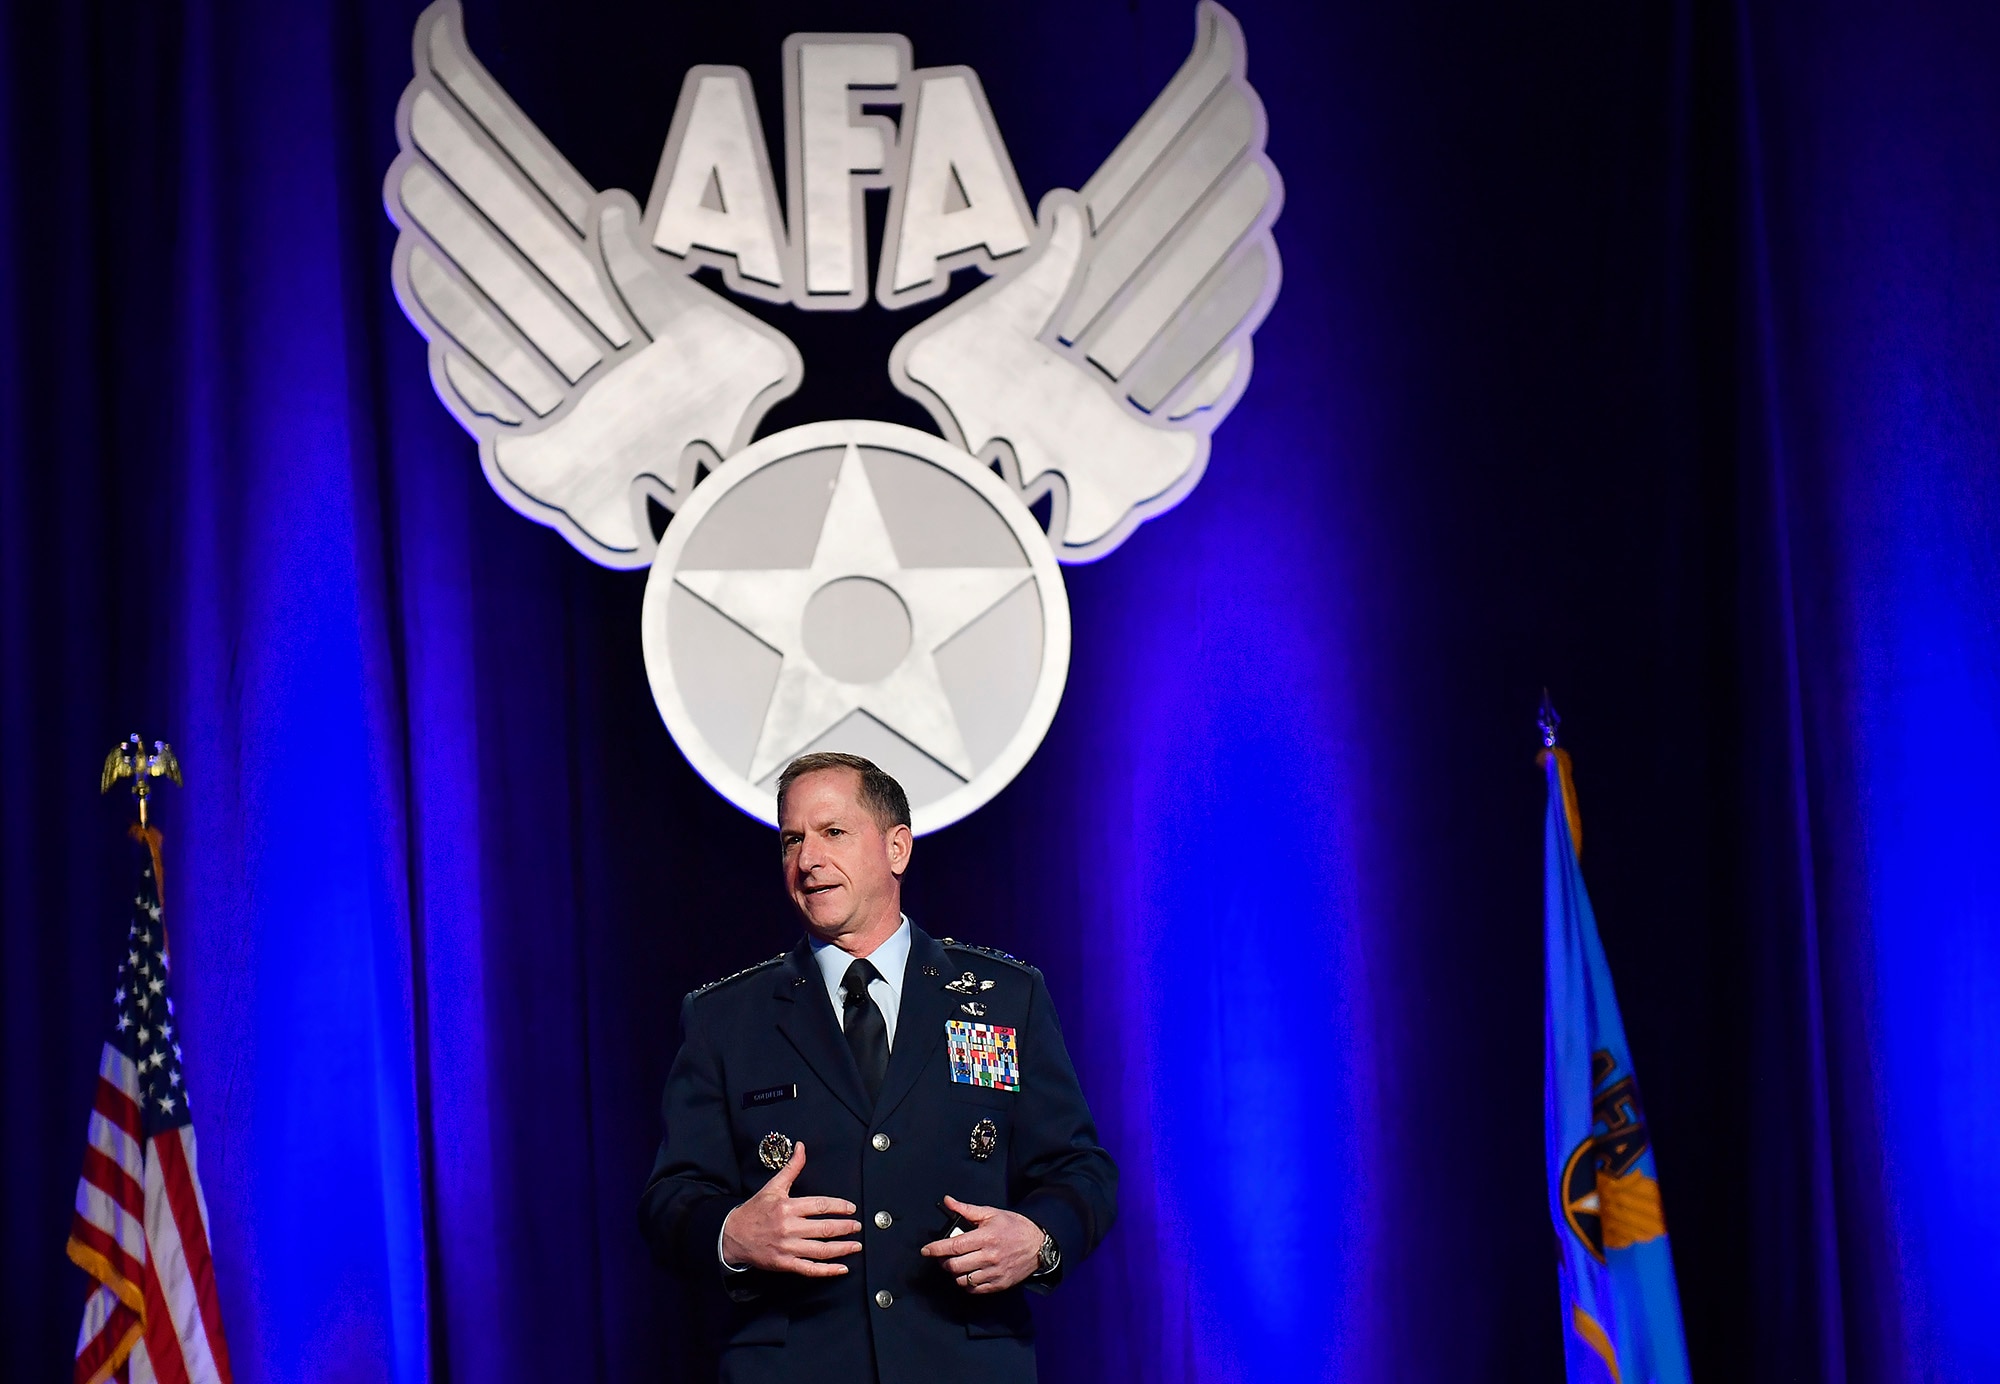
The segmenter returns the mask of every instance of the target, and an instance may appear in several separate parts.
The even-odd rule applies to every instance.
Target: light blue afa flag
[[[1540,757],[1548,782],[1545,840],[1546,1032],[1545,1127],[1550,1211],[1557,1239],[1568,1384],[1690,1384],[1677,1290],[1654,1155],[1609,970],[1579,866],[1581,830],[1568,754],[1554,745],[1552,715],[1545,723],[1546,749]]]

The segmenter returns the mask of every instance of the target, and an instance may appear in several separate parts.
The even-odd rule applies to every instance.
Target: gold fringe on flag
[[[1540,751],[1537,757],[1538,766],[1546,767],[1552,755],[1556,761],[1565,815],[1576,855],[1580,860],[1582,849],[1582,831],[1580,813],[1574,784],[1571,759],[1567,751],[1559,746]]]

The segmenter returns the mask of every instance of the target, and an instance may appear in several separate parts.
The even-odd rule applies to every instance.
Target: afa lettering
[[[998,261],[1028,249],[1035,225],[978,78],[966,66],[914,70],[908,40],[898,34],[795,34],[783,45],[786,195],[782,217],[750,79],[740,67],[698,66],[686,75],[642,225],[649,245],[694,267],[715,267],[733,292],[821,311],[858,308],[870,297],[863,194],[884,187],[892,194],[875,296],[888,309],[905,307],[941,295],[955,269],[971,265],[990,272]]]

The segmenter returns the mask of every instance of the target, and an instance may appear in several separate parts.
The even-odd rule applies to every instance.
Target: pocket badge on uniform
[[[774,1172],[781,1171],[789,1162],[795,1147],[795,1142],[791,1137],[781,1132],[773,1131],[765,1135],[759,1143],[757,1152],[761,1163]]]
[[[974,1125],[969,1136],[969,1152],[974,1159],[982,1162],[987,1161],[998,1148],[998,1128],[991,1118],[983,1118]]]
[[[952,1078],[953,1082],[1000,1090],[1019,1092],[1020,1086],[1017,1041],[1015,1028],[949,1019],[946,1025]]]

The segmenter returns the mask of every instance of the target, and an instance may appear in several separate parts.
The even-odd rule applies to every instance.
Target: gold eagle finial
[[[166,778],[177,786],[183,786],[181,770],[174,752],[165,741],[154,741],[150,753],[139,735],[134,733],[111,750],[104,761],[100,781],[100,793],[107,792],[115,782],[129,777],[134,780],[132,790],[139,803],[140,825],[145,827],[147,818],[147,800],[152,790],[151,779]]]

